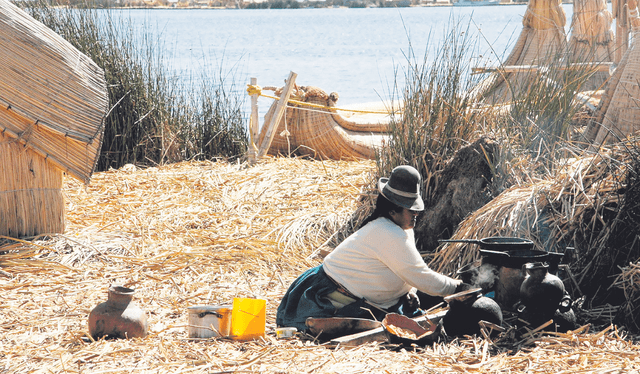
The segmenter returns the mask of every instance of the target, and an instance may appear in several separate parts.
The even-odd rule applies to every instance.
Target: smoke
[[[498,277],[498,266],[491,264],[482,264],[475,270],[477,270],[474,274],[471,279],[471,284],[478,287],[482,288],[484,290],[488,290],[492,289]]]

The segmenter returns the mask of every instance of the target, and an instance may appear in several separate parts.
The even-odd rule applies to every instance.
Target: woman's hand
[[[416,309],[420,307],[420,301],[415,290],[410,290],[406,295],[407,301],[407,305],[412,308]]]

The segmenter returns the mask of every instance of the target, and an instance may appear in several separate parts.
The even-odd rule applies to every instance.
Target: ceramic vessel
[[[500,326],[504,320],[500,306],[491,298],[482,296],[478,295],[467,299],[454,299],[449,301],[449,310],[443,319],[443,326],[448,336],[458,336],[480,334],[480,327],[478,323],[481,320],[493,323]]]
[[[542,318],[551,318],[560,305],[564,295],[565,291],[564,285],[558,277],[548,272],[548,265],[538,262],[534,263],[529,263],[524,266],[527,274],[520,288],[520,298],[522,303],[526,308],[528,312],[538,314]]]
[[[116,285],[112,285],[108,290],[108,300],[97,305],[90,313],[88,321],[89,332],[92,337],[97,340],[103,337],[108,339],[123,338],[141,338],[147,336],[148,326],[146,312],[138,306],[133,300],[134,289]]]
[[[495,284],[495,300],[504,310],[511,311],[515,311],[520,301],[520,290],[523,282],[526,276],[525,265],[529,263],[551,262],[556,268],[561,258],[562,254],[551,253],[544,251],[530,249],[510,248],[505,247],[504,251],[480,250],[483,264],[494,264],[498,269],[498,275]]]

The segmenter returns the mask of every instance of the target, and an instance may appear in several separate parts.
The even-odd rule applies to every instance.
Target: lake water
[[[443,40],[444,31],[456,23],[468,27],[474,38],[479,38],[477,51],[472,56],[484,65],[493,61],[503,60],[510,51],[521,31],[526,5],[507,5],[503,6],[457,7],[367,8],[335,8],[276,10],[165,9],[141,10],[121,10],[137,24],[160,33],[180,79],[193,79],[205,72],[212,77],[217,69],[233,73],[232,80],[239,82],[237,91],[244,90],[251,77],[256,77],[260,86],[282,86],[290,71],[297,73],[296,84],[317,86],[328,92],[336,92],[341,96],[338,105],[372,102],[388,99],[394,82],[402,84],[410,50],[419,57]],[[264,113],[271,103],[270,99],[260,99],[260,112]],[[571,22],[572,6],[565,4],[568,31]]]

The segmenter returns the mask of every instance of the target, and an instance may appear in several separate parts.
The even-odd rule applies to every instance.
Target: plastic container
[[[281,339],[285,339],[294,337],[297,332],[297,328],[293,327],[284,327],[280,328],[276,328],[275,330],[277,338]]]
[[[252,340],[265,336],[266,316],[266,300],[262,299],[242,298],[234,298],[233,303],[231,331],[231,337],[235,340]]]
[[[230,335],[231,331],[232,309],[232,305],[214,305],[212,306],[193,306],[188,308],[189,312],[188,321],[188,330],[189,338],[199,338],[226,337]]]

